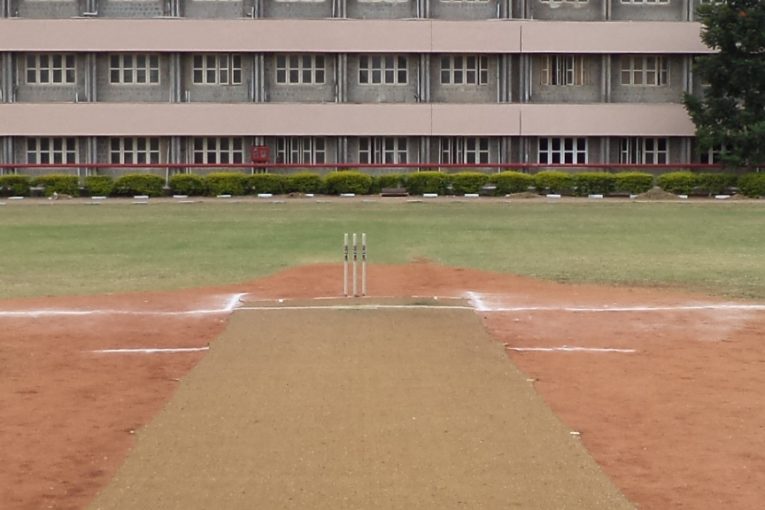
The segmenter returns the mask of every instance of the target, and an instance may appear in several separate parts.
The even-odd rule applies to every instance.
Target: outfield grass
[[[78,294],[204,286],[245,281],[292,265],[340,261],[342,232],[365,231],[369,236],[370,262],[402,263],[423,257],[446,264],[528,275],[563,281],[581,281],[678,287],[737,297],[765,298],[765,207],[758,203],[552,203],[449,202],[433,203],[371,202],[323,203],[292,201],[283,204],[251,203],[152,204],[146,207],[115,203],[98,206],[67,204],[10,204],[0,209],[0,297]]]

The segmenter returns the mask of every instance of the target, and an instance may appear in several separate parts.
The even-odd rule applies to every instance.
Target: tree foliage
[[[697,97],[686,94],[685,104],[696,127],[696,136],[702,150],[723,146],[722,161],[730,166],[765,164],[765,0],[725,0],[702,5],[696,11],[703,26],[702,39],[715,53],[698,57],[694,70],[696,74],[706,85],[703,97]]]

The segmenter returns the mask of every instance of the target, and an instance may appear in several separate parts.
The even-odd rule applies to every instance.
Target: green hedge
[[[257,194],[263,193],[274,194],[282,194],[285,192],[287,179],[285,176],[276,174],[263,173],[261,174],[254,174],[247,177],[248,188],[249,192]]]
[[[489,181],[496,186],[496,195],[504,195],[525,192],[535,185],[535,181],[532,175],[516,171],[504,171],[490,176]]]
[[[478,172],[461,172],[449,175],[449,180],[452,187],[452,192],[456,195],[463,195],[467,193],[479,193],[482,187],[489,182],[489,175]]]
[[[615,175],[607,172],[581,172],[573,175],[574,183],[576,190],[576,194],[580,196],[587,196],[591,194],[599,194],[606,195],[614,191],[616,180]]]
[[[310,173],[295,173],[297,174],[288,175],[286,179],[286,187],[285,191],[288,193],[312,193],[316,194],[325,192],[324,182],[318,174]]]
[[[736,175],[725,173],[703,173],[697,174],[697,186],[700,191],[710,195],[714,195],[727,193],[729,189],[735,187],[738,180]]]
[[[327,175],[324,180],[325,188],[327,193],[338,195],[344,193],[353,193],[358,195],[369,194],[372,186],[372,177],[368,175],[359,172],[343,170]]]
[[[671,172],[660,175],[657,179],[657,185],[665,191],[676,194],[690,194],[699,183],[699,179],[697,175],[687,171],[679,171],[677,172]]]
[[[379,193],[386,188],[395,188],[406,187],[406,175],[398,174],[386,174],[388,175],[374,176],[372,178],[372,184],[371,193]]]
[[[0,176],[0,196],[29,196],[31,183],[29,177],[22,175],[7,175],[3,176]]]
[[[207,191],[206,181],[200,176],[192,174],[175,174],[170,177],[169,182],[169,186],[173,194],[192,196],[198,196],[205,195]]]
[[[739,178],[738,186],[742,194],[749,197],[756,198],[765,196],[765,173],[753,173],[744,175]]]
[[[614,174],[614,191],[622,193],[639,194],[646,192],[653,187],[654,179],[653,175],[647,173],[637,172],[623,172]]]
[[[575,181],[573,175],[565,172],[557,171],[543,171],[534,176],[536,187],[538,190],[543,192],[570,195],[574,193]]]
[[[446,194],[448,189],[449,179],[448,175],[443,173],[432,171],[420,172],[410,174],[407,178],[406,183],[406,187],[409,194],[418,195],[426,193],[436,193],[440,195]]]
[[[32,180],[32,185],[44,187],[44,192],[46,196],[50,196],[55,193],[73,196],[79,196],[79,180],[77,176],[62,174],[47,174],[49,175],[38,176]]]
[[[86,193],[90,196],[109,196],[113,191],[115,183],[112,177],[104,175],[97,175],[95,176],[87,176],[84,180],[84,188]]]
[[[131,196],[138,195],[159,196],[163,195],[165,180],[161,177],[150,174],[129,174],[120,177],[115,181],[112,193],[118,196]]]
[[[204,182],[207,189],[207,194],[211,196],[226,195],[234,195],[232,196],[244,195],[247,193],[248,183],[248,176],[242,173],[234,172],[217,172],[209,174],[204,177]]]

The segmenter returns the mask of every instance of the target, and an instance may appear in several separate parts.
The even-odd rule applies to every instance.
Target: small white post
[[[352,269],[352,280],[353,296],[356,297],[358,293],[357,289],[358,285],[357,280],[357,267],[358,253],[357,234],[353,232],[352,237],[353,254]]]
[[[362,260],[361,289],[361,295],[366,297],[367,287],[366,267],[367,259],[367,252],[366,237],[366,233],[361,233],[362,253]]]
[[[349,296],[348,281],[348,270],[349,252],[349,248],[348,244],[349,238],[348,233],[345,233],[344,236],[343,264],[343,290],[344,296]]]

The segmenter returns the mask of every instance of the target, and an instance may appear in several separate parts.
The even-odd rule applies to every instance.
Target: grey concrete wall
[[[281,2],[273,0],[264,1],[263,16],[269,18],[328,18],[332,16],[332,4],[331,0],[324,0],[320,2]]]
[[[622,0],[611,0],[611,20],[657,21],[681,21],[685,20],[685,13],[683,7],[683,0],[669,0],[668,4],[626,3],[622,3]]]
[[[193,84],[193,54],[183,54],[182,59],[181,97],[184,102],[188,90],[191,102],[217,102],[226,103],[247,102],[251,99],[249,90],[251,78],[253,62],[248,54],[241,54],[242,84]],[[168,84],[163,87],[169,87],[169,76]]]
[[[668,77],[668,84],[663,86],[655,86],[621,85],[621,64],[619,55],[613,55],[611,63],[611,102],[635,102],[650,103],[673,102],[681,102],[683,93],[683,68],[682,57],[667,56],[669,68]]]
[[[110,79],[110,54],[98,54],[96,61],[97,100],[105,102],[166,102],[170,100],[170,81],[168,55],[159,55],[159,68],[160,80],[158,84],[111,84]]]
[[[232,0],[221,1],[217,0],[187,0],[182,3],[182,15],[189,18],[239,18],[243,17],[248,13],[251,6],[246,6],[244,1],[240,0],[236,1]]]
[[[266,55],[265,62],[265,76],[266,98],[267,102],[333,102],[335,95],[335,55],[325,54],[325,84],[276,84],[276,54]]]
[[[55,1],[33,0],[15,0],[11,5],[11,13],[17,12],[19,17],[26,18],[66,18],[79,16],[83,11],[85,0],[61,0]]]
[[[477,1],[455,1],[431,0],[430,14],[432,18],[437,19],[468,20],[481,20],[495,18],[497,17],[497,0],[489,0],[485,2]]]
[[[114,18],[148,18],[162,16],[164,7],[164,0],[99,0],[99,16]]]
[[[583,21],[595,21],[603,19],[603,2],[609,0],[589,0],[585,2],[565,1],[554,1],[528,0],[531,18],[542,20],[560,20]]]
[[[17,70],[19,82],[16,97],[16,102],[73,102],[79,97],[80,101],[85,101],[85,83],[86,65],[84,55],[78,54],[75,57],[75,84],[50,85],[38,84],[26,84],[26,54],[17,54]]]
[[[532,57],[532,91],[530,102],[535,103],[589,103],[601,101],[601,63],[600,56],[585,56],[583,60],[584,70],[584,85],[579,86],[565,85],[543,85],[542,72],[546,56],[542,55]]]
[[[433,102],[476,103],[492,103],[497,101],[497,57],[492,55],[488,55],[488,80],[486,84],[482,85],[475,85],[471,84],[459,85],[450,84],[446,85],[441,84],[441,55],[433,55],[431,63],[431,97]]]
[[[385,103],[389,102],[404,103],[411,103],[416,102],[417,65],[418,61],[417,57],[412,55],[407,56],[408,70],[408,77],[407,84],[403,85],[373,84],[359,84],[359,54],[349,55],[348,62],[348,102],[355,103]]]
[[[389,3],[383,2],[366,2],[358,0],[347,0],[347,15],[349,18],[372,19],[393,19],[414,18],[416,15],[416,0],[411,0],[404,2]]]

